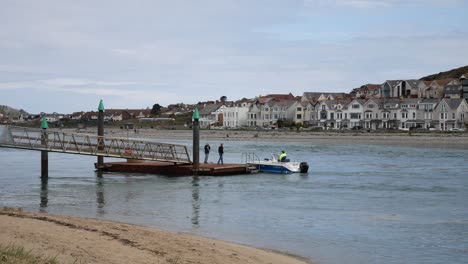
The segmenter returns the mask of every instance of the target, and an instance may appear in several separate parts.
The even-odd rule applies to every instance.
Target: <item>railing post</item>
[[[193,171],[195,175],[198,175],[199,165],[199,113],[197,108],[195,108],[193,115],[193,124],[192,129],[193,127]]]
[[[98,143],[97,141],[98,147],[98,151],[103,150],[104,150],[104,138],[103,140],[104,132],[104,108],[102,100],[101,99],[99,105],[98,109],[99,113],[98,114],[98,127],[97,131],[98,135]],[[104,160],[103,156],[97,156],[97,168],[98,170],[102,168],[103,166]]]
[[[48,178],[48,151],[46,150],[42,150],[41,153],[41,178]],[[45,117],[43,117],[41,125],[42,130],[41,139],[41,143],[47,150],[48,144],[48,134],[46,130],[47,130],[48,126],[47,121]]]

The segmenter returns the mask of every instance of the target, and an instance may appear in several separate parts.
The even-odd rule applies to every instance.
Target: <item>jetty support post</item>
[[[48,151],[46,150],[41,150],[41,179],[48,178]],[[41,125],[42,132],[41,139],[41,143],[47,150],[48,144],[48,135],[47,133],[48,125],[46,117],[43,117]]]
[[[193,131],[193,171],[195,175],[198,175],[199,167],[199,128],[200,130],[199,123],[199,113],[197,108],[195,108],[193,115],[193,123],[192,127]]]
[[[104,138],[103,140],[104,132],[104,107],[102,99],[101,99],[99,104],[98,111],[98,129],[97,127],[98,140],[97,145],[98,143],[98,150],[104,150]],[[97,156],[97,166],[96,166],[98,170],[103,168],[104,161],[104,157],[102,156]]]

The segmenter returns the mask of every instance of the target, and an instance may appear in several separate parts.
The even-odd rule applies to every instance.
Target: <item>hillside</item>
[[[462,67],[443,72],[439,72],[438,74],[434,74],[426,76],[420,79],[420,80],[427,81],[438,80],[448,78],[454,78],[458,79],[463,73],[468,79],[468,66],[463,66],[465,67]]]
[[[1,113],[5,116],[13,118],[17,118],[20,114],[26,115],[29,114],[25,111],[21,109],[19,110],[13,108],[5,105],[0,105],[0,113]]]

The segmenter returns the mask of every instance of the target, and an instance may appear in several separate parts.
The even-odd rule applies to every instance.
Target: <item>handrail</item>
[[[258,163],[260,160],[258,156],[254,153],[249,153],[245,152],[241,154],[241,163],[246,163],[244,164],[253,163]]]
[[[45,150],[53,152],[109,157],[133,159],[170,162],[179,163],[191,163],[190,156],[187,147],[183,145],[152,142],[152,141],[90,135],[89,134],[67,133],[59,131],[11,126],[6,126],[6,132],[4,126],[0,126],[1,130],[0,141],[0,147],[4,147],[35,150]]]

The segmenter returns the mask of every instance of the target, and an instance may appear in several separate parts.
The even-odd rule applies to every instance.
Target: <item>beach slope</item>
[[[59,263],[157,263],[161,264],[170,263],[174,264],[195,263],[213,264],[220,263],[226,264],[243,263],[264,263],[301,264],[308,263],[307,261],[299,258],[275,252],[182,233],[172,233],[148,227],[91,219],[27,212],[19,209],[3,208],[0,212],[0,245],[10,245],[21,246],[35,254],[47,257],[56,257]]]

